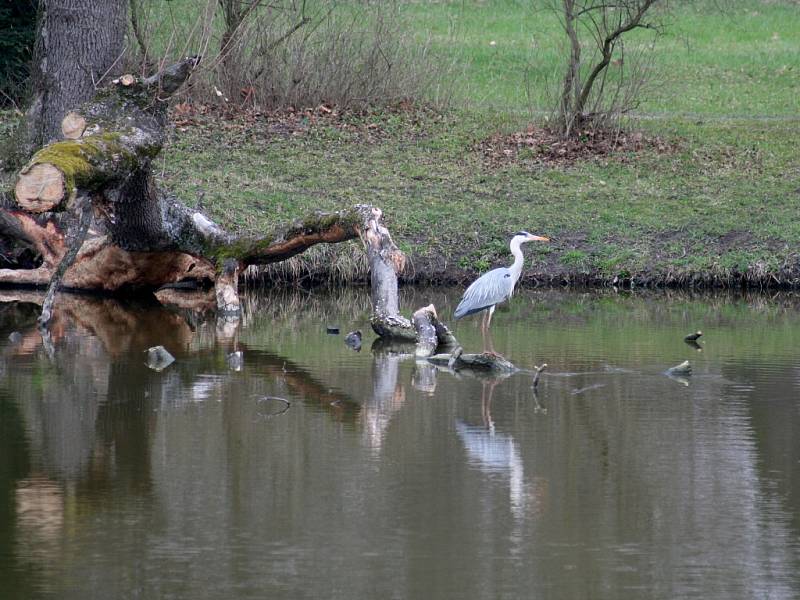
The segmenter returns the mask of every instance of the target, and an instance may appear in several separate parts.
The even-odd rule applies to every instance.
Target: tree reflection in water
[[[205,315],[104,299],[62,296],[53,326],[49,354],[35,328],[36,294],[15,294],[16,303],[0,306],[0,333],[3,337],[2,440],[7,506],[0,501],[0,555],[15,559],[0,565],[0,589],[18,589],[31,598],[32,572],[58,585],[79,579],[94,590],[125,591],[144,579],[165,586],[142,591],[153,597],[179,595],[169,576],[198,596],[235,581],[268,592],[276,580],[311,597],[323,596],[333,581],[353,597],[407,590],[410,596],[469,597],[520,597],[522,590],[560,590],[565,597],[587,597],[600,588],[622,597],[634,586],[665,590],[664,596],[791,596],[797,590],[798,472],[796,397],[797,304],[752,303],[753,307],[710,298],[706,304],[687,303],[683,297],[612,297],[533,292],[531,302],[518,301],[500,341],[514,346],[514,359],[530,349],[530,329],[537,333],[526,363],[546,358],[554,368],[541,383],[541,403],[531,401],[530,372],[504,379],[478,379],[413,359],[413,348],[378,344],[357,356],[324,331],[327,325],[364,327],[363,292],[331,298],[298,293],[279,298],[247,297],[241,324],[212,321]],[[713,335],[700,355],[682,342],[687,322],[701,315]],[[695,370],[687,387],[663,376],[677,353],[690,351]],[[162,343],[178,360],[159,374],[144,366],[144,349]],[[286,397],[292,408],[273,418],[264,398]],[[232,370],[226,358],[236,350],[245,355],[241,372]],[[478,339],[470,322],[456,332],[468,344]],[[143,579],[136,569],[142,562],[150,572]]]

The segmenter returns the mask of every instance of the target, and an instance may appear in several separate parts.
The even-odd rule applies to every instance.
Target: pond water
[[[693,296],[671,293],[630,294],[521,291],[493,320],[494,348],[524,370],[507,378],[482,378],[418,363],[407,348],[377,344],[369,327],[367,290],[249,295],[239,329],[170,310],[75,296],[63,296],[47,344],[35,330],[36,294],[5,294],[0,323],[0,598],[616,598],[800,598],[800,299],[796,296]],[[413,308],[433,302],[447,322],[461,290],[404,290],[403,306]],[[467,352],[481,346],[477,317],[451,324]],[[146,367],[144,349],[162,343],[178,360],[160,372]],[[344,333],[364,330],[363,348],[357,353],[343,344]],[[690,376],[668,376],[664,371],[687,359],[694,368]],[[530,368],[548,363],[534,395]],[[684,343],[684,334],[703,329],[699,348]],[[240,371],[226,357],[237,349],[244,354]]]

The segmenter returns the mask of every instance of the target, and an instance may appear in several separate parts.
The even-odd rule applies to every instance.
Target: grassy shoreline
[[[412,268],[405,278],[419,283],[458,283],[508,260],[507,237],[521,227],[553,237],[553,243],[528,246],[524,283],[610,284],[614,281],[639,285],[800,286],[800,221],[796,218],[800,201],[800,165],[792,148],[800,135],[800,119],[779,122],[733,121],[635,123],[647,136],[656,134],[669,143],[669,150],[647,149],[558,165],[540,163],[534,153],[499,166],[485,157],[480,143],[498,130],[513,131],[525,126],[525,121],[509,122],[507,115],[461,110],[441,115],[429,112],[390,112],[338,122],[321,121],[293,133],[281,132],[277,122],[263,118],[201,123],[179,131],[162,158],[163,183],[188,200],[203,192],[206,211],[225,226],[260,231],[314,209],[331,210],[363,201],[381,206],[396,242],[410,256]],[[290,275],[327,279],[325,264],[333,265],[335,280],[362,280],[365,270],[351,247],[313,251],[290,266]],[[281,267],[267,272],[279,276]]]

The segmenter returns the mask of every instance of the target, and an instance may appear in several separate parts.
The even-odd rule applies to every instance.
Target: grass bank
[[[610,282],[616,278],[654,284],[795,284],[799,282],[798,255],[800,235],[800,170],[795,149],[800,133],[800,121],[767,122],[674,120],[636,123],[640,128],[671,140],[667,152],[654,148],[571,164],[542,165],[534,154],[500,165],[486,159],[479,143],[497,130],[525,124],[511,123],[505,113],[459,110],[443,116],[391,113],[355,120],[349,128],[321,123],[293,135],[276,133],[274,124],[266,120],[192,126],[179,133],[164,157],[164,181],[187,199],[205,192],[204,204],[213,217],[225,225],[258,230],[313,209],[332,209],[365,201],[382,207],[395,240],[411,259],[410,277],[419,281],[457,281],[507,260],[509,234],[522,228],[554,237],[554,243],[529,245],[526,279],[553,282]],[[304,259],[311,270],[315,261],[330,260],[330,253],[312,254]]]

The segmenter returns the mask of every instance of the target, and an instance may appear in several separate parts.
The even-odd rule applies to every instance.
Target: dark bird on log
[[[349,347],[356,351],[360,351],[362,342],[362,333],[360,330],[356,330],[349,333],[345,336],[345,344]]]
[[[523,243],[534,241],[551,241],[546,237],[534,235],[526,231],[515,233],[510,242],[510,249],[515,261],[510,267],[502,267],[491,270],[481,276],[468,287],[454,313],[454,318],[458,319],[478,312],[485,311],[480,325],[484,340],[484,352],[487,348],[486,337],[496,305],[508,299],[512,296],[515,286],[521,275],[524,259],[521,247]],[[495,353],[489,342],[489,352]]]
[[[697,332],[685,336],[684,340],[688,342],[695,342],[702,336],[702,332],[700,331],[695,331]]]

